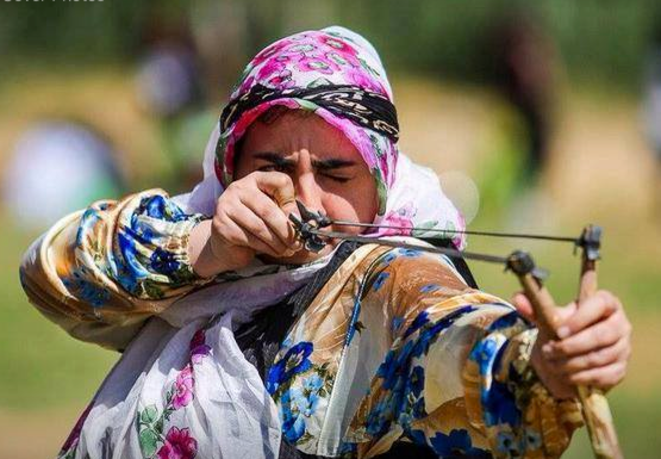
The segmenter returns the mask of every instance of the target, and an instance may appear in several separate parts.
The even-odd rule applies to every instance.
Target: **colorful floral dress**
[[[536,377],[528,361],[537,331],[501,299],[469,287],[446,257],[421,251],[366,244],[355,249],[333,272],[286,333],[263,380],[277,410],[284,440],[301,452],[317,456],[369,458],[387,452],[396,441],[426,446],[439,457],[558,457],[567,447],[574,429],[580,425],[580,414],[576,400],[554,400]],[[184,214],[163,191],[153,190],[125,197],[122,201],[103,201],[61,220],[29,249],[21,268],[21,280],[33,305],[76,338],[123,351],[177,301],[220,280],[198,278],[187,259],[188,233],[205,216]],[[211,344],[210,336],[217,332],[218,319],[190,323],[186,340],[175,344],[186,352],[186,359],[171,372],[169,382],[151,395],[153,403],[139,406],[127,426],[134,431],[142,457],[214,457],[208,446],[224,434],[194,422],[188,409],[218,388],[203,387],[200,379],[220,349]],[[75,457],[79,433],[87,418],[84,414],[60,453],[60,457]],[[148,331],[158,335],[158,324]]]

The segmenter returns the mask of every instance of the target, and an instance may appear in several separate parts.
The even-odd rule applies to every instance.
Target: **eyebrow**
[[[315,168],[323,170],[329,170],[355,166],[357,162],[338,158],[329,158],[322,160],[313,160],[312,163]],[[282,167],[295,167],[295,161],[283,157],[277,153],[267,152],[257,153],[253,155],[256,158],[265,160]]]

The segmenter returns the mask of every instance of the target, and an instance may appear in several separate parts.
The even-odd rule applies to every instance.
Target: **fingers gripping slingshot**
[[[400,229],[415,232],[416,228],[381,225],[333,220],[319,212],[310,211],[300,201],[296,201],[301,218],[291,213],[289,218],[305,249],[314,252],[320,252],[331,239],[370,243],[399,248],[413,249],[473,260],[499,264],[516,275],[526,295],[533,307],[540,332],[553,339],[557,339],[558,318],[555,313],[556,304],[551,294],[542,284],[547,275],[545,271],[537,267],[530,254],[520,250],[515,251],[506,257],[460,250],[452,248],[416,245],[393,239],[325,230],[329,226],[359,227],[377,229]],[[579,305],[597,290],[596,263],[600,256],[601,228],[589,224],[578,238],[553,236],[476,231],[422,230],[427,233],[440,233],[442,237],[457,234],[469,234],[494,237],[537,239],[559,242],[571,242],[582,251],[581,281],[578,301]],[[623,455],[620,449],[608,402],[603,393],[595,388],[578,386],[577,389],[594,456],[600,459],[622,459]]]

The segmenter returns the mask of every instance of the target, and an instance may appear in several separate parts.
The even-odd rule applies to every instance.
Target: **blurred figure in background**
[[[644,118],[646,133],[655,156],[657,167],[655,204],[657,217],[661,217],[661,13],[657,20],[647,61],[647,65],[645,79],[645,97]]]
[[[4,200],[20,225],[27,228],[41,230],[55,222],[64,213],[71,212],[96,200],[108,196],[117,197],[125,192],[124,180],[116,165],[117,154],[108,139],[93,128],[80,122],[62,119],[38,120],[21,135],[4,172]]]
[[[187,14],[182,14],[172,17],[162,14],[156,14],[148,21],[143,33],[143,52],[139,60],[136,82],[137,97],[142,108],[159,120],[168,155],[174,166],[173,189],[186,189],[198,182],[201,177],[201,171],[198,166],[200,159],[197,154],[204,147],[209,126],[213,125],[215,116],[208,109],[208,104],[204,93],[202,73],[196,45],[190,28]]]
[[[520,184],[535,186],[546,164],[552,125],[552,101],[555,92],[554,69],[555,53],[552,41],[544,32],[542,24],[530,11],[519,7],[508,10],[500,17],[496,19],[494,28],[488,38],[487,51],[492,58],[494,83],[520,114],[525,132],[525,160],[521,174]]]

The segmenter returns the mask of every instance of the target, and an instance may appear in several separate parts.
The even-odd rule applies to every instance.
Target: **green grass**
[[[69,405],[90,398],[96,388],[118,355],[95,346],[74,340],[55,325],[47,320],[28,303],[19,283],[18,270],[21,254],[36,235],[23,233],[10,225],[3,225],[0,231],[0,251],[3,255],[3,262],[0,268],[0,283],[3,301],[0,307],[0,403],[0,409],[21,410],[38,410]],[[0,213],[3,222],[12,221],[8,215]]]

